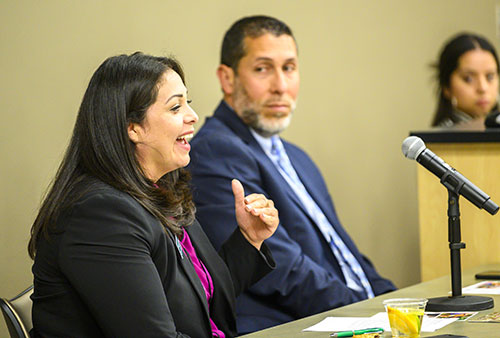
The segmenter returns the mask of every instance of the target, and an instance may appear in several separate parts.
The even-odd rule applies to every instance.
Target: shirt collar
[[[272,156],[271,151],[272,146],[271,137],[265,137],[257,133],[256,131],[251,128],[249,128],[250,131],[252,135],[259,144],[266,154],[270,157]]]

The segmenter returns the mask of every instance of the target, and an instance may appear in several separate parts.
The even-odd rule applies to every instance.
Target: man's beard
[[[270,137],[280,133],[288,127],[291,121],[293,112],[295,108],[295,102],[291,102],[291,112],[285,117],[269,118],[260,113],[258,110],[263,108],[254,102],[252,102],[243,86],[237,84],[233,97],[235,109],[238,112],[244,123],[256,131],[256,132],[264,137]]]
[[[251,108],[249,107],[244,109],[242,113],[242,118],[245,123],[259,134],[264,137],[270,137],[274,135],[278,134],[285,130],[289,125],[291,121],[292,115],[291,113],[287,116],[276,121],[272,121],[268,118],[264,117]]]

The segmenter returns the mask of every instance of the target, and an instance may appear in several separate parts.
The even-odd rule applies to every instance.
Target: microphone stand
[[[426,311],[438,312],[447,311],[478,311],[493,308],[494,304],[492,297],[472,296],[462,296],[462,289],[461,262],[460,250],[465,248],[465,243],[461,242],[460,216],[459,205],[459,195],[447,186],[449,195],[448,202],[448,234],[450,251],[451,271],[451,279],[452,295],[447,297],[439,297],[429,299],[426,307]]]

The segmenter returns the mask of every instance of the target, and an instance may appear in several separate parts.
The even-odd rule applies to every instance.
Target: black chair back
[[[30,297],[33,292],[33,287],[32,285],[18,295],[10,300],[2,298],[0,298],[0,306],[11,338],[29,338],[29,332],[32,327],[31,310],[32,306],[32,302]]]

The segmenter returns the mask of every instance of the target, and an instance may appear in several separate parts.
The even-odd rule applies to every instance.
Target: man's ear
[[[140,142],[140,136],[141,134],[139,129],[142,127],[139,124],[135,123],[129,123],[127,130],[129,138],[132,142],[136,144]]]
[[[217,69],[217,70],[216,74],[219,79],[222,90],[224,93],[224,95],[230,95],[233,93],[234,89],[234,76],[235,78],[234,72],[232,68],[226,65],[221,64]]]

